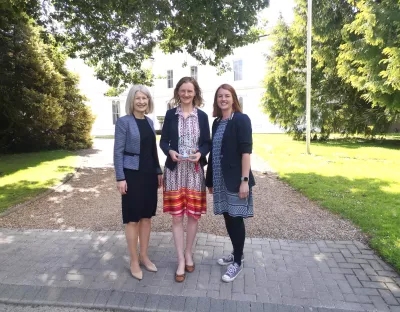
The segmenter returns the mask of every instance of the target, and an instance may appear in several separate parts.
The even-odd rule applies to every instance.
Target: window
[[[120,101],[118,100],[113,100],[112,103],[112,116],[113,124],[115,125],[117,120],[120,116]]]
[[[173,70],[167,70],[167,82],[168,88],[173,88]]]
[[[244,110],[243,109],[243,97],[239,97],[239,103],[243,113]]]
[[[242,80],[243,79],[242,66],[242,60],[238,60],[233,62],[234,72],[234,81]]]
[[[198,79],[198,70],[197,66],[191,66],[190,69],[191,73],[190,71],[190,76],[196,80]]]

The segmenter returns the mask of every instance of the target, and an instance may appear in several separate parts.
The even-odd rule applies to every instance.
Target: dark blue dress
[[[125,178],[128,188],[127,194],[122,196],[122,216],[124,224],[131,222],[138,222],[143,218],[150,218],[155,216],[157,207],[158,181],[157,168],[159,167],[158,158],[156,152],[156,137],[151,127],[146,119],[135,119],[140,133],[140,155],[139,170],[124,169]]]
[[[245,218],[253,216],[253,197],[251,187],[249,190],[249,197],[241,199],[238,193],[229,192],[226,188],[221,167],[221,154],[222,140],[228,120],[228,119],[220,121],[217,129],[212,141],[213,143],[212,153],[213,175],[213,192],[214,212],[216,216],[226,212],[233,217],[241,217]]]

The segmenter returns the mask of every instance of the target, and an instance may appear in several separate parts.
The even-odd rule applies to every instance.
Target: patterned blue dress
[[[228,121],[228,119],[220,121],[217,129],[212,141],[213,141],[212,153],[213,175],[213,191],[214,213],[216,215],[227,213],[233,217],[241,217],[245,218],[249,217],[253,217],[253,197],[251,187],[249,190],[249,196],[246,198],[240,199],[238,193],[229,192],[226,188],[222,172],[221,163],[221,154],[222,140]]]

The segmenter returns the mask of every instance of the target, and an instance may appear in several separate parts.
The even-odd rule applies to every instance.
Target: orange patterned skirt
[[[179,162],[173,171],[172,171],[165,167],[164,178],[163,201],[163,212],[176,216],[189,215],[196,219],[200,218],[202,214],[205,214],[207,209],[206,196],[206,188],[203,168],[199,167],[196,171],[195,165],[190,162]]]

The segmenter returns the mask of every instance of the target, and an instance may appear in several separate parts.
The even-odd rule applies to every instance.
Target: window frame
[[[191,77],[197,81],[198,79],[198,66],[191,66],[190,69],[190,77]]]
[[[234,81],[239,81],[243,80],[243,61],[242,59],[238,59],[233,61],[234,77]]]
[[[173,70],[171,69],[172,70],[167,70],[167,87],[168,89],[173,88]]]
[[[113,125],[115,125],[118,119],[119,117],[120,119],[120,100],[118,99],[114,99],[116,100],[112,100],[112,117]]]

